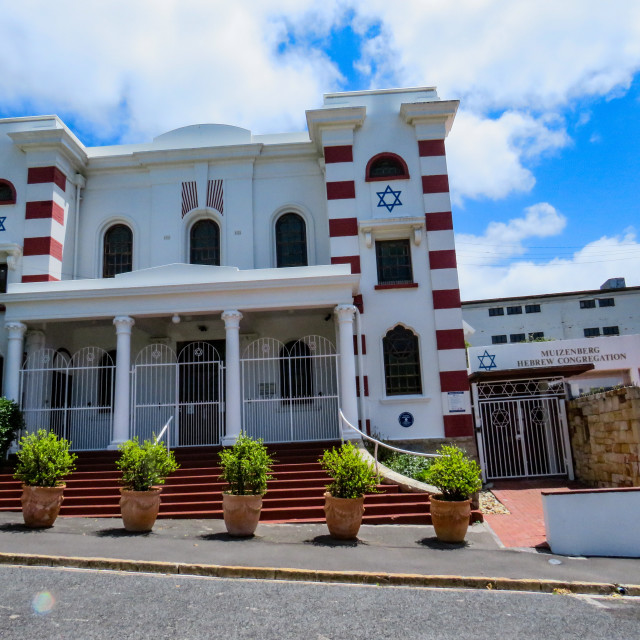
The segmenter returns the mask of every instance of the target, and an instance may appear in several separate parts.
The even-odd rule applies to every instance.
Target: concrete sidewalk
[[[466,545],[452,545],[437,542],[431,526],[395,525],[362,526],[357,542],[342,542],[331,539],[324,524],[260,524],[254,538],[240,539],[228,536],[222,520],[158,520],[151,534],[126,533],[119,519],[58,518],[53,528],[33,531],[23,526],[21,513],[0,513],[0,563],[75,566],[112,569],[270,578],[447,586],[468,586],[551,591],[558,587],[577,592],[614,592],[616,584],[626,586],[628,595],[640,595],[640,559],[596,558],[570,558],[541,551],[504,549],[486,523],[470,526]],[[596,583],[592,587],[559,583]],[[500,578],[508,579],[503,584],[495,581]],[[519,586],[513,580],[528,581]]]

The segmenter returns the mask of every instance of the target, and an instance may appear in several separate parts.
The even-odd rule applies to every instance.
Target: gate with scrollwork
[[[478,384],[478,404],[476,412],[477,425],[480,429],[482,462],[487,479],[538,477],[560,475],[572,475],[569,439],[564,401],[565,393],[562,378],[550,379],[535,379],[512,381],[500,381]]]
[[[326,338],[314,335],[305,337],[285,344],[273,338],[261,338],[246,346],[241,363],[243,394],[243,429],[249,436],[262,438],[266,442],[314,441],[336,439],[340,437],[338,414],[337,356],[334,345]]]

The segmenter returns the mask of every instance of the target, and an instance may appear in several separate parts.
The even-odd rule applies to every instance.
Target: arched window
[[[191,227],[190,234],[190,264],[196,264],[218,266],[220,265],[220,230],[218,225],[214,220],[205,219],[197,222]]]
[[[291,341],[285,345],[280,355],[280,380],[281,396],[284,403],[291,401],[297,404],[311,404],[313,395],[313,381],[311,352],[308,346],[302,341]]]
[[[132,271],[133,243],[133,234],[130,228],[123,224],[117,224],[110,227],[106,232],[104,236],[103,257],[103,278],[109,278],[121,273],[126,273]]]
[[[12,183],[4,179],[0,179],[0,205],[15,204],[16,202],[16,192],[14,187]]]
[[[366,170],[366,181],[385,181],[410,178],[407,166],[404,160],[396,154],[386,152],[375,156],[368,162]]]
[[[278,218],[275,226],[277,267],[307,266],[308,262],[307,255],[306,225],[304,220],[300,215],[293,213],[286,213]]]
[[[421,394],[422,390],[419,349],[418,338],[412,331],[398,324],[394,329],[389,330],[383,339],[384,366],[386,395],[390,396],[394,395]]]

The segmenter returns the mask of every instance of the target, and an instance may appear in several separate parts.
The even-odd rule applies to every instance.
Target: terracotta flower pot
[[[151,531],[159,513],[161,487],[155,487],[147,491],[134,491],[123,488],[119,489],[121,493],[120,504],[121,516],[126,530],[134,532],[146,532]]]
[[[227,493],[223,493],[223,510],[224,520],[228,533],[233,536],[242,537],[247,537],[253,535],[259,522],[262,505],[262,495],[236,495]]]
[[[365,510],[364,505],[364,496],[360,498],[341,498],[333,497],[329,492],[325,492],[325,509],[326,523],[331,536],[338,539],[354,539],[356,538],[362,522],[362,518]]]
[[[469,524],[471,509],[471,501],[447,501],[439,499],[437,496],[430,495],[430,510],[432,521],[438,540],[451,543],[460,543],[464,541]]]
[[[55,487],[45,487],[22,485],[23,492],[21,498],[23,518],[26,526],[34,528],[44,528],[53,526],[58,515],[63,501],[63,492],[66,485],[65,484]]]

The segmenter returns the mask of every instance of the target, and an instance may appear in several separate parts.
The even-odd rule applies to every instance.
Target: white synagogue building
[[[307,132],[259,136],[241,127],[213,124],[190,126],[168,132],[145,144],[86,147],[57,116],[0,119],[0,289],[0,349],[3,359],[3,394],[21,403],[29,429],[50,428],[71,440],[75,450],[111,449],[132,436],[148,438],[172,418],[168,436],[171,447],[232,443],[241,431],[269,442],[318,441],[357,436],[338,416],[341,408],[348,422],[391,440],[433,441],[472,439],[473,433],[444,141],[452,125],[459,102],[439,99],[434,87],[327,94],[321,108],[307,111]]]

